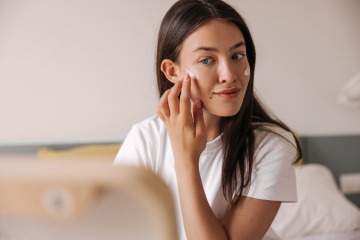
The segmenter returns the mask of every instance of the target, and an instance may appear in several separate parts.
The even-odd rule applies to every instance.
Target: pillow
[[[92,159],[107,160],[111,162],[115,159],[117,153],[121,145],[119,144],[92,144],[88,145],[85,145],[62,150],[56,150],[49,148],[42,148],[38,150],[37,155],[38,159],[43,160],[73,160]]]
[[[296,168],[298,198],[298,202],[294,203],[282,203],[278,213],[272,225],[273,230],[282,238],[298,237],[308,235],[335,233],[352,231],[360,228],[360,210],[352,203],[340,192],[332,175],[329,169],[320,164],[307,164]]]

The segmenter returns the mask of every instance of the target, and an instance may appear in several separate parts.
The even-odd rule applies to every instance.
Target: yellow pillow
[[[106,160],[113,161],[121,145],[121,144],[96,144],[91,145],[80,146],[69,149],[61,150],[57,150],[49,148],[40,148],[37,153],[38,159],[43,160],[66,160],[93,159],[102,159]]]

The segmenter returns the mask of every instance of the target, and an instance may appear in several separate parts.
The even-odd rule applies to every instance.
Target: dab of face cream
[[[187,72],[192,79],[197,79],[198,81],[199,77],[197,74],[196,74],[187,69],[186,70]]]
[[[248,76],[250,75],[250,68],[248,64],[247,68],[244,73],[247,77]]]

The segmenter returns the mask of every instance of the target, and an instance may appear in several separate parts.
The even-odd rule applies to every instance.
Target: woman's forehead
[[[208,21],[198,27],[190,34],[184,39],[183,44],[183,48],[187,48],[188,50],[195,51],[200,48],[224,48],[228,49],[240,43],[246,43],[243,35],[239,28],[233,23],[228,21],[215,19]]]

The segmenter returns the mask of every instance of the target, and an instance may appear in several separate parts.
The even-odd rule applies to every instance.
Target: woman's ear
[[[171,60],[167,59],[164,59],[161,64],[161,70],[169,81],[173,83],[176,83],[178,80],[180,75],[180,71],[178,66]]]

